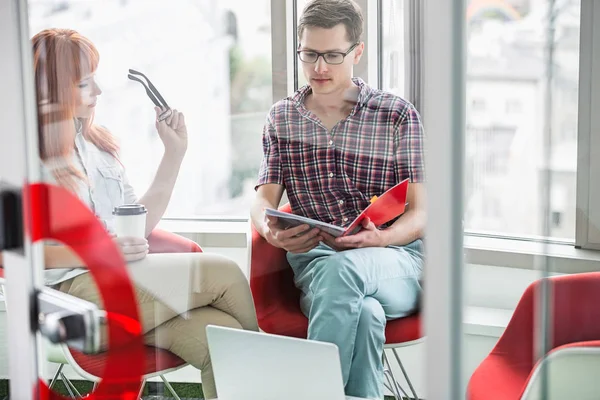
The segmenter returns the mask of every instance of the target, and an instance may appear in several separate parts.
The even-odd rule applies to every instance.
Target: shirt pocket
[[[112,211],[114,207],[122,205],[124,201],[124,188],[123,175],[120,169],[115,166],[98,166],[98,170],[100,178],[97,184],[96,190],[97,204],[99,208],[98,213],[101,218],[108,219],[112,218]]]

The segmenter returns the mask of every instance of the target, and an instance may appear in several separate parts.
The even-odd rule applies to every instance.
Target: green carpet
[[[203,399],[202,389],[200,384],[184,383],[172,383],[173,387],[182,400],[196,400]],[[144,400],[166,400],[172,398],[167,390],[162,383],[151,383],[146,385],[143,396]],[[92,388],[91,382],[75,380],[71,381],[78,391],[83,395],[90,392]],[[0,380],[0,399],[9,399],[9,385],[7,380]],[[54,385],[54,390],[66,396],[70,395],[69,394],[61,380]],[[385,400],[393,400],[394,397],[386,396]]]

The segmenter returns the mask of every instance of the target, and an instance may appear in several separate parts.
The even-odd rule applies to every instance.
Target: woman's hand
[[[149,247],[148,242],[145,238],[131,237],[117,237],[113,236],[113,239],[117,245],[120,249],[123,255],[126,262],[132,262],[141,260],[145,258],[149,251]]]
[[[187,149],[188,140],[187,129],[185,122],[184,115],[173,108],[172,111],[171,116],[162,121],[158,121],[158,116],[163,112],[159,107],[155,107],[156,117],[156,123],[155,125],[159,135],[165,147],[165,151],[183,157]]]

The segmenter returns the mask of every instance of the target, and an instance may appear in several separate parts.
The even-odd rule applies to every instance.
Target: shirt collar
[[[364,106],[368,100],[371,96],[373,91],[361,78],[357,77],[353,77],[352,80],[359,88],[359,92],[356,107],[355,105],[353,113]],[[306,98],[312,91],[311,86],[307,84],[301,88],[296,91],[289,99],[294,102],[298,106],[303,106]]]

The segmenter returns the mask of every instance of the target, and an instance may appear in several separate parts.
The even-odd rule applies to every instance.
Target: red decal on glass
[[[133,287],[128,275],[125,262],[116,245],[94,214],[79,199],[66,189],[48,184],[30,184],[24,191],[24,211],[25,225],[32,242],[43,240],[56,240],[71,248],[83,261],[96,283],[107,314],[109,348],[119,350],[108,350],[104,372],[95,391],[85,398],[90,399],[136,399],[140,388],[144,365],[144,347],[138,310]],[[63,399],[63,397],[53,392],[41,381],[39,391],[39,399]]]

